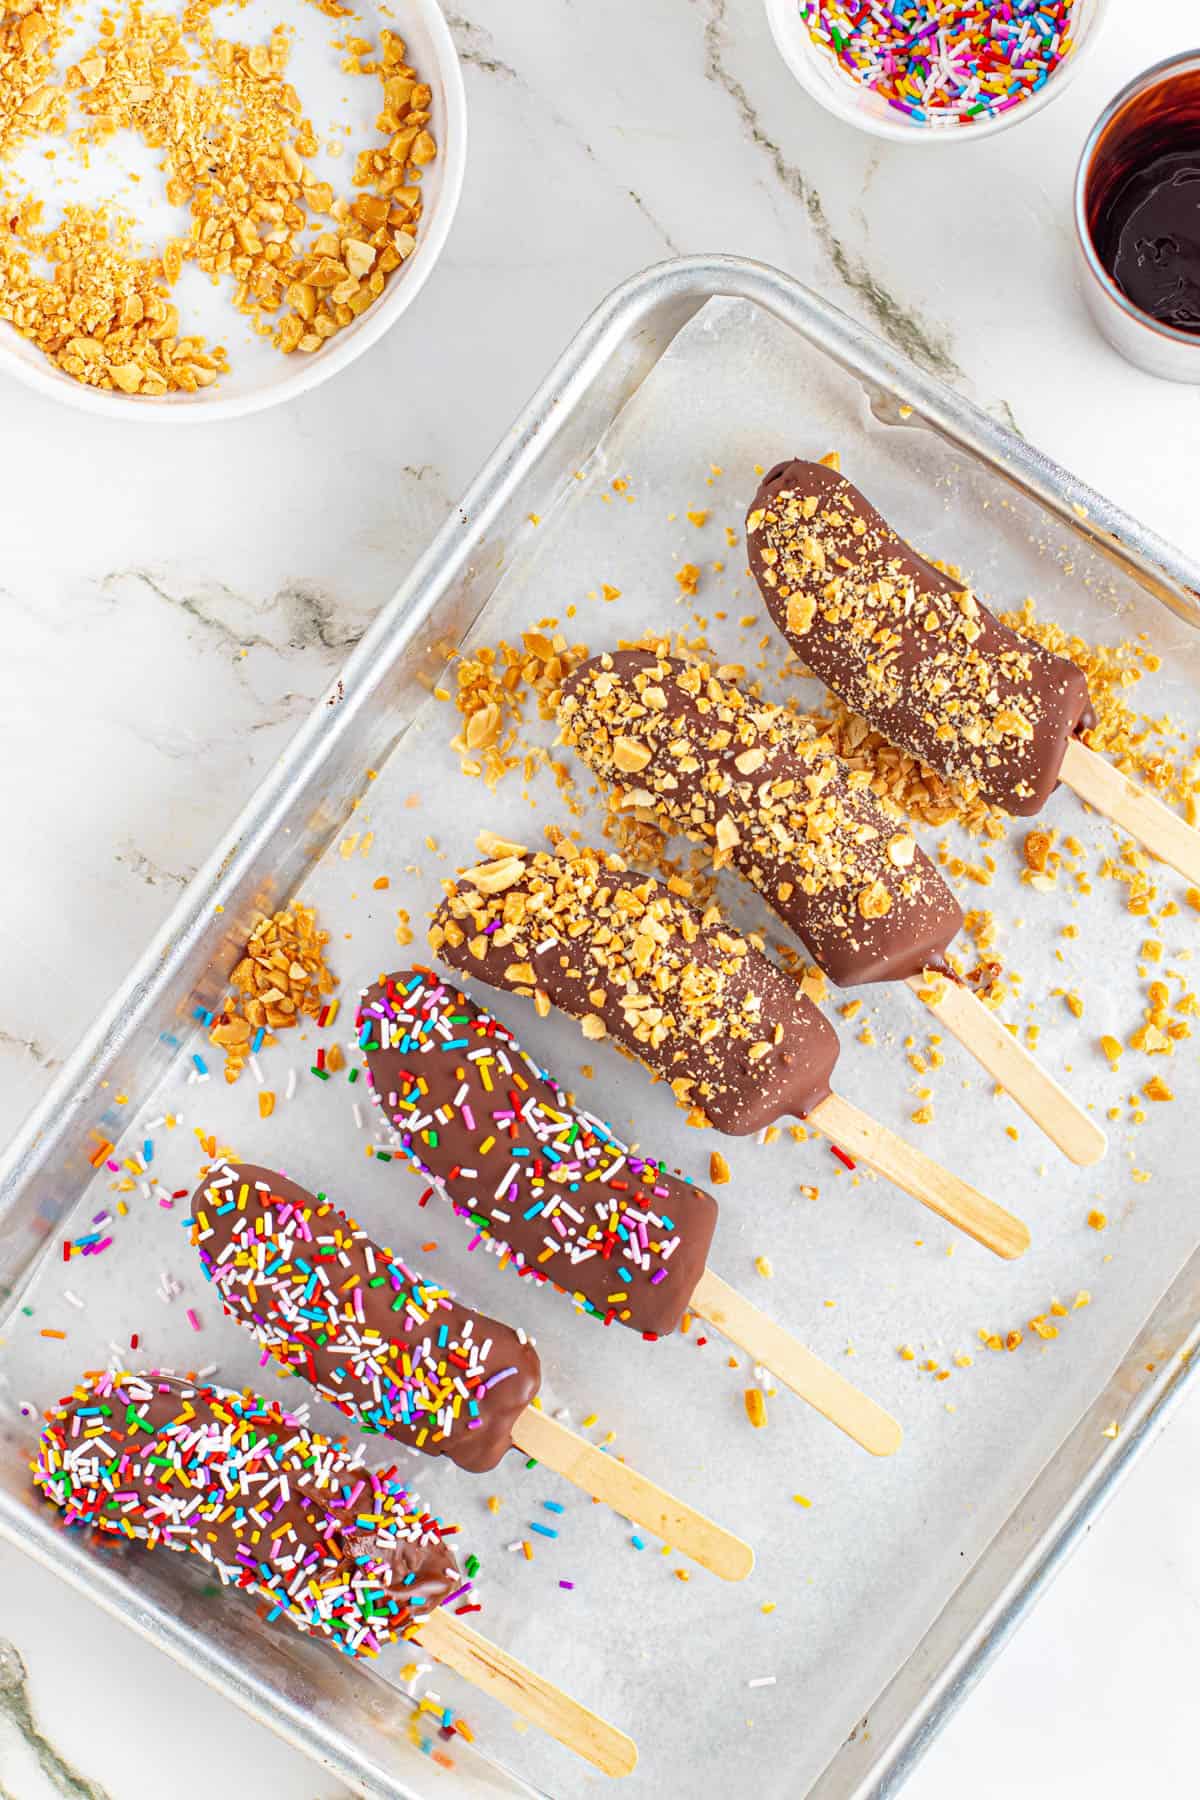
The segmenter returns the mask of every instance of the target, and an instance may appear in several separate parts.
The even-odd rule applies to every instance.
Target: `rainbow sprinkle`
[[[904,0],[799,0],[801,18],[812,38],[848,76],[918,124],[930,126],[969,125],[974,119],[997,117],[1037,93],[1073,48],[1073,0]]]

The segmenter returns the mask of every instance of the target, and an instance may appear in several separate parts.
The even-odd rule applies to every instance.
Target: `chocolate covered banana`
[[[900,1429],[891,1417],[703,1264],[718,1212],[712,1197],[621,1142],[607,1125],[575,1107],[553,1078],[534,1063],[499,1020],[428,970],[410,969],[381,979],[361,999],[359,1022],[371,1093],[386,1122],[386,1144],[429,1179],[478,1241],[492,1242],[520,1276],[556,1285],[581,1310],[656,1338],[677,1328],[685,1310],[710,1322],[849,1436],[876,1455],[890,1455],[900,1444]],[[569,1472],[543,1439],[554,1421],[529,1411],[512,1428],[517,1445]],[[624,1468],[605,1460],[589,1472],[588,1481]],[[569,1469],[576,1470],[582,1446],[571,1438]],[[727,1573],[740,1566],[720,1545]],[[677,1519],[670,1540],[684,1547]]]
[[[805,944],[817,965],[839,986],[908,978],[943,964],[945,951],[961,927],[963,915],[951,892],[906,827],[887,815],[869,788],[869,776],[846,768],[817,721],[749,695],[707,667],[636,649],[592,657],[567,679],[559,714],[562,738],[617,795],[619,805],[643,806],[713,850],[713,867],[733,865]]]
[[[562,737],[614,791],[615,804],[649,808],[658,821],[710,845],[715,869],[731,863],[804,943],[817,965],[840,986],[883,980],[905,980],[1038,1125],[1077,1163],[1092,1164],[1105,1152],[1105,1134],[950,970],[943,956],[963,920],[950,890],[917,846],[910,831],[889,818],[870,791],[867,776],[846,769],[815,721],[747,695],[709,668],[644,651],[618,651],[586,662],[567,680],[560,710]]]
[[[1085,676],[1077,666],[1002,625],[963,582],[948,577],[915,553],[835,467],[792,460],[769,471],[747,515],[747,537],[751,566],[778,627],[811,670],[886,738],[925,760],[932,768],[1017,815],[1036,814],[1060,780],[1194,885],[1200,882],[1200,831],[1081,741],[1094,722]]]
[[[610,1038],[668,1083],[693,1120],[733,1135],[747,1135],[787,1115],[806,1118],[940,1214],[1006,1257],[1022,1253],[1029,1235],[1022,1223],[832,1093],[830,1081],[839,1050],[836,1034],[793,979],[766,956],[760,943],[731,929],[714,906],[701,916],[666,883],[630,872],[621,858],[560,840],[556,853],[527,853],[515,845],[451,883],[430,927],[430,943],[448,965],[531,999],[546,1013],[554,1005],[580,1020],[586,1038]]]
[[[494,1468],[512,1445],[512,1429],[541,1386],[538,1352],[523,1334],[458,1302],[445,1287],[416,1273],[394,1251],[382,1247],[323,1195],[313,1195],[286,1176],[257,1165],[220,1163],[209,1172],[192,1198],[193,1244],[228,1313],[250,1328],[278,1361],[309,1380],[317,1391],[361,1426],[476,1473]]]
[[[343,1443],[313,1431],[276,1402],[165,1373],[87,1373],[75,1389],[47,1411],[31,1470],[36,1489],[60,1510],[65,1524],[90,1528],[105,1536],[198,1556],[222,1584],[244,1590],[303,1632],[330,1640],[349,1656],[374,1656],[396,1638],[415,1638],[431,1654],[610,1775],[628,1774],[637,1762],[633,1741],[469,1627],[448,1605],[469,1592],[446,1542],[459,1528],[439,1521],[397,1478],[395,1468],[371,1469]]]
[[[726,923],[714,906],[703,917],[666,883],[631,872],[619,856],[577,847],[564,838],[554,854],[509,855],[467,873],[438,908],[429,937],[435,951],[451,966],[580,1018],[586,1038],[613,1038],[669,1083],[677,1099],[723,1133],[752,1134],[781,1116],[804,1117],[827,1097],[839,1050],[836,1033],[792,978],[765,956],[761,946]]]
[[[740,1580],[754,1564],[749,1546],[532,1405],[541,1379],[538,1355],[521,1333],[460,1305],[444,1290],[420,1278],[322,1197],[258,1165],[224,1165],[204,1180],[193,1200],[193,1240],[231,1315],[247,1326],[280,1363],[303,1376],[356,1423],[430,1455],[446,1455],[472,1473],[494,1468],[515,1445],[725,1577]]]
[[[465,1588],[445,1539],[458,1529],[441,1524],[398,1479],[394,1469],[370,1470],[338,1442],[312,1432],[293,1415],[257,1395],[154,1373],[91,1374],[47,1413],[32,1468],[34,1484],[63,1511],[65,1523],[89,1526],[101,1533],[200,1556],[223,1584],[247,1589],[302,1630],[332,1639],[348,1654],[373,1653]]]
[[[920,757],[938,772],[1019,816],[1037,813],[1058,782],[1068,742],[1093,723],[1086,680],[1080,668],[1003,626],[964,583],[937,570],[903,541],[859,491],[832,466],[793,459],[771,468],[755,495],[745,523],[751,568],[777,625],[806,666],[888,740]]]
[[[520,1273],[556,1284],[583,1310],[651,1336],[667,1335],[677,1328],[706,1262],[718,1215],[711,1195],[626,1145],[603,1121],[571,1104],[561,1087],[523,1051],[503,1023],[429,970],[409,969],[374,984],[359,1001],[358,1025],[373,1092],[404,1151],[480,1234],[502,1245]]]

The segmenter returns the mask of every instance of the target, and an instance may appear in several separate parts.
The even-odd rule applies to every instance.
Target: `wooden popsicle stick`
[[[1200,833],[1146,789],[1074,737],[1067,742],[1059,779],[1086,802],[1140,841],[1152,854],[1170,866],[1190,882],[1200,886]]]
[[[442,1606],[423,1620],[414,1638],[435,1658],[609,1776],[630,1775],[637,1763],[638,1751],[632,1739],[478,1633]]]
[[[532,1405],[518,1417],[512,1433],[514,1445],[619,1513],[645,1528],[725,1580],[743,1580],[755,1565],[753,1548],[638,1473]]]
[[[853,1157],[859,1159],[946,1220],[1001,1257],[1012,1259],[1026,1252],[1031,1237],[1024,1223],[838,1095],[832,1093],[808,1114],[804,1123],[815,1127]]]
[[[1102,1158],[1107,1148],[1106,1134],[1005,1027],[972,990],[936,971],[909,978],[908,985],[943,1025],[997,1081],[1021,1109],[1075,1165],[1090,1166]]]
[[[875,1456],[888,1456],[897,1451],[903,1438],[900,1423],[706,1267],[689,1302],[689,1308],[767,1368],[824,1417]]]

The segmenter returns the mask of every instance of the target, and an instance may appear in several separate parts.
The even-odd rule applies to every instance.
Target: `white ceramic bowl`
[[[801,16],[799,0],[765,0],[766,15],[778,49],[798,83],[831,114],[874,136],[903,143],[962,143],[993,135],[1043,110],[1073,77],[1080,60],[1095,39],[1108,0],[1076,0],[1076,47],[1034,96],[998,116],[978,119],[965,126],[930,126],[905,116],[842,70],[829,55],[816,44]]]
[[[423,174],[424,209],[415,248],[405,265],[392,275],[380,300],[314,355],[284,355],[243,327],[227,298],[189,270],[197,279],[192,294],[203,310],[195,325],[210,342],[227,341],[231,367],[211,389],[146,399],[90,388],[70,378],[6,323],[0,322],[0,372],[79,410],[135,422],[158,424],[202,423],[250,414],[304,394],[340,371],[377,341],[417,298],[445,246],[461,195],[467,152],[467,98],[457,53],[438,0],[395,0],[386,14],[374,13],[369,1],[362,14],[364,33],[383,23],[406,40],[410,62],[432,89],[432,127],[439,153]],[[307,53],[312,66],[328,71],[328,81],[341,91],[348,85],[326,43],[308,42]],[[314,9],[297,4],[293,21],[299,53],[301,35],[337,26]],[[321,106],[305,104],[312,117],[323,118]],[[296,84],[303,99],[308,93],[300,70]],[[348,166],[337,185],[348,186]],[[282,10],[275,0],[272,22]],[[192,308],[184,302],[185,321]]]

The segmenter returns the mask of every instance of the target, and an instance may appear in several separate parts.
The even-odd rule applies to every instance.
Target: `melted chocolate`
[[[471,1473],[493,1469],[512,1445],[512,1428],[540,1388],[540,1363],[533,1345],[502,1323],[464,1307],[443,1287],[414,1273],[393,1251],[378,1246],[346,1215],[281,1174],[252,1164],[222,1164],[212,1169],[192,1199],[193,1242],[228,1314],[249,1328],[282,1365],[308,1378],[318,1393],[369,1433],[378,1433],[433,1456],[443,1455]]]
[[[1097,253],[1119,288],[1139,311],[1182,332],[1200,333],[1200,147],[1161,150],[1128,175],[1108,201],[1094,231]]]
[[[458,1528],[442,1526],[396,1478],[394,1469],[373,1472],[339,1442],[311,1432],[292,1414],[250,1392],[237,1393],[155,1372],[144,1374],[92,1374],[47,1413],[32,1471],[35,1484],[63,1513],[66,1523],[90,1527],[103,1534],[199,1555],[223,1584],[247,1589],[301,1629],[333,1638],[344,1651],[367,1653],[416,1626],[431,1609],[464,1587],[444,1539]]]
[[[490,896],[464,881],[436,912],[430,940],[441,959],[495,987],[543,999],[583,1022],[586,1036],[609,1037],[672,1086],[680,1103],[716,1129],[731,1135],[751,1135],[782,1116],[804,1116],[826,1097],[839,1050],[836,1034],[794,980],[719,917],[715,908],[704,919],[663,883],[627,871],[620,858],[588,850],[556,857],[541,853],[525,861],[521,880]]]
[[[1019,815],[1037,814],[1056,785],[1067,741],[1093,723],[1086,681],[1079,668],[1004,626],[965,587],[918,556],[855,488],[831,467],[795,460],[773,467],[761,484],[746,521],[751,566],[775,622],[807,666],[882,735],[985,799]]]
[[[866,783],[841,764],[816,722],[750,697],[706,668],[642,651],[620,651],[585,662],[566,680],[560,713],[563,741],[577,749],[595,773],[622,792],[627,804],[647,804],[672,826],[715,848],[714,867],[729,861],[803,941],[818,966],[839,986],[906,978],[940,962],[963,921],[956,900],[906,828],[887,816]]]
[[[676,1330],[705,1268],[718,1215],[711,1195],[626,1145],[602,1121],[573,1105],[565,1091],[527,1055],[499,1020],[428,970],[410,969],[383,979],[364,993],[357,1017],[373,1094],[393,1132],[392,1147],[414,1163],[477,1233],[501,1246],[519,1275],[551,1282],[587,1312],[653,1337]]]

